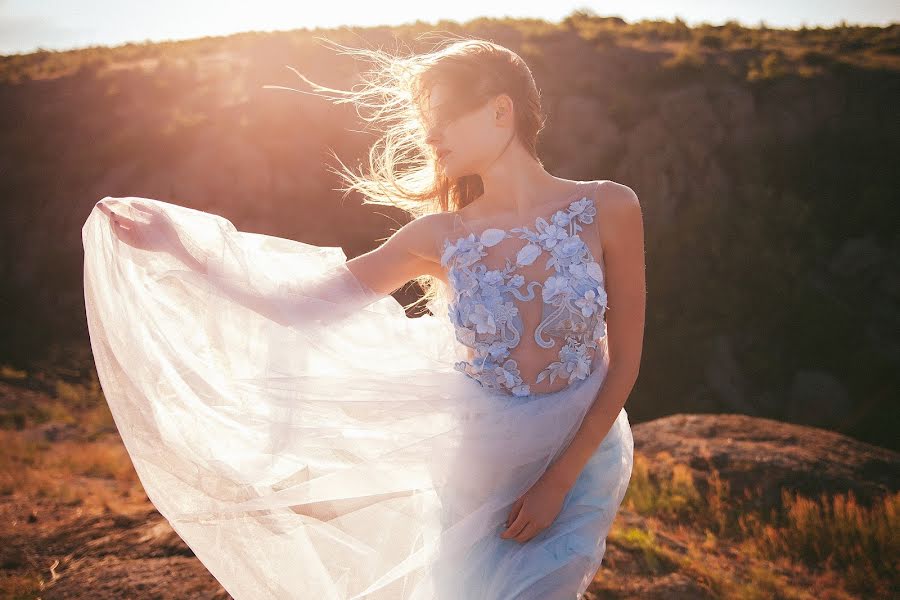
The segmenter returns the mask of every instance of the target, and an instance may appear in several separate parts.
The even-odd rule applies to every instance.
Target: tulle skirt
[[[531,487],[571,440],[603,382],[609,365],[608,352],[598,352],[591,375],[559,392],[517,397],[490,390],[452,367],[465,354],[439,301],[431,305],[434,315],[410,319],[392,295],[375,296],[351,275],[343,250],[241,231],[221,216],[152,199],[115,198],[127,215],[136,201],[154,205],[172,218],[180,241],[217,270],[194,271],[160,246],[146,251],[122,242],[111,229],[108,217],[95,207],[83,226],[85,302],[92,349],[102,388],[122,439],[149,499],[220,583],[235,599],[396,600],[452,600],[569,599],[582,595],[602,562],[608,532],[628,486],[633,463],[633,438],[624,408],[580,475],[553,524],[525,543],[499,537],[513,502]],[[253,301],[221,291],[225,279]],[[279,314],[258,310],[268,300]]]

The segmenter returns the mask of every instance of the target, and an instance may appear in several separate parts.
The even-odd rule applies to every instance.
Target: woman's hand
[[[179,253],[182,247],[173,223],[166,213],[152,204],[138,201],[132,201],[127,204],[115,199],[102,199],[95,205],[110,218],[110,224],[113,231],[121,241],[135,248],[151,251],[166,251],[175,255]],[[124,215],[125,211],[141,218],[131,218]]]
[[[520,542],[526,542],[552,524],[560,512],[569,488],[550,479],[542,477],[524,494],[514,503],[507,519],[508,528],[499,536],[505,539],[513,539]]]

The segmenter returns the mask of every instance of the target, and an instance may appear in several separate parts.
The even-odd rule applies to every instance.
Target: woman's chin
[[[459,176],[459,168],[454,165],[454,158],[452,151],[442,158],[438,160],[438,167],[448,176]]]
[[[452,164],[444,164],[439,166],[440,170],[447,178],[454,179],[464,177],[473,174],[474,172],[467,169],[461,168]]]

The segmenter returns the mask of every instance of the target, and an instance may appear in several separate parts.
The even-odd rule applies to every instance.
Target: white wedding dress
[[[107,216],[96,206],[83,226],[85,303],[93,353],[102,388],[118,429],[149,499],[220,583],[235,599],[390,600],[571,600],[582,595],[600,566],[609,530],[626,490],[633,465],[633,439],[624,408],[580,475],[553,524],[525,543],[499,537],[513,502],[533,484],[570,441],[603,382],[609,365],[602,264],[594,260],[577,233],[597,212],[587,196],[529,228],[493,229],[444,240],[442,260],[450,283],[441,299],[428,305],[434,314],[410,319],[393,296],[374,293],[351,274],[343,250],[241,231],[221,216],[153,199],[116,198],[127,211],[135,201],[156,206],[170,217],[183,244],[211,268],[193,271],[166,251],[139,250],[117,239]]]

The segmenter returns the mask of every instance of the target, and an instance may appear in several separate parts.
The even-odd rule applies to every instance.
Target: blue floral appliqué
[[[518,309],[511,296],[523,302],[535,298],[535,287],[540,286],[546,314],[534,332],[534,339],[540,347],[551,348],[557,343],[554,337],[564,340],[557,359],[540,372],[535,384],[548,378],[552,384],[558,376],[571,382],[589,376],[594,351],[606,334],[605,314],[607,303],[603,271],[578,233],[583,230],[582,224],[592,223],[597,210],[591,198],[584,197],[571,203],[566,210],[558,210],[548,221],[542,217],[536,219],[534,232],[526,226],[508,230],[488,228],[477,237],[474,232],[452,241],[444,240],[441,263],[446,269],[455,296],[448,306],[448,314],[458,341],[474,350],[474,359],[456,362],[454,368],[479,381],[484,387],[507,390],[518,397],[530,395],[530,385],[521,377],[517,362],[509,357],[510,349],[518,345],[523,331]],[[484,250],[512,236],[529,242],[518,251],[513,264],[508,257],[502,269],[489,269],[480,261],[488,253]],[[548,256],[545,267],[554,271],[544,282],[532,281],[526,284],[524,276],[516,271],[519,267],[532,264],[545,252]]]

